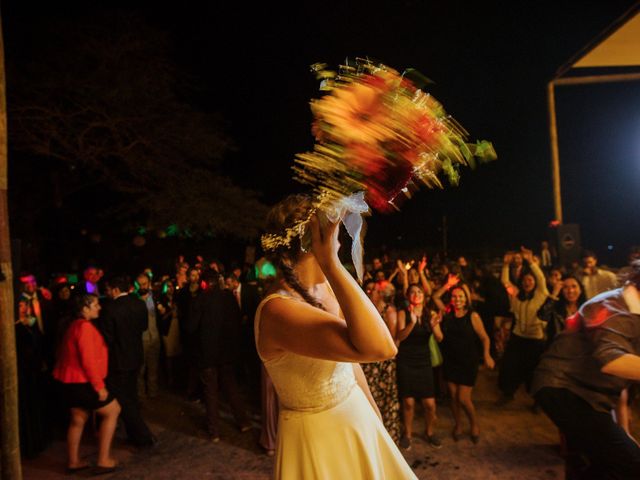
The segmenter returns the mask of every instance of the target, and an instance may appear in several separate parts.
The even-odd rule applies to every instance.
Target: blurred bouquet
[[[281,234],[264,234],[261,239],[263,248],[267,251],[289,246],[293,237],[300,237],[303,251],[310,248],[311,237],[306,225],[318,211],[331,222],[341,221],[352,239],[352,256],[359,280],[363,280],[363,215],[369,212],[369,205],[379,212],[390,212],[421,183],[431,188],[443,186],[438,176],[443,172],[452,184],[458,184],[458,167],[465,165],[474,166],[476,159],[483,162],[496,159],[496,154],[491,143],[484,141],[473,144],[466,143],[467,133],[444,110],[440,102],[418,88],[429,81],[415,70],[409,70],[402,74],[382,64],[375,64],[367,59],[357,59],[354,63],[341,66],[339,72],[329,71],[323,63],[312,66],[326,95],[310,102],[314,119],[312,130],[316,140],[313,151],[296,155],[294,179],[312,186],[315,196],[314,206],[305,218],[290,226]]]
[[[382,64],[375,64],[366,59],[356,59],[354,64],[341,66],[339,72],[329,71],[323,63],[311,66],[321,81],[321,89],[329,93],[310,102],[314,119],[312,130],[316,140],[313,151],[297,155],[294,178],[313,187],[323,204],[332,204],[356,192],[364,191],[367,202],[377,211],[386,212],[393,210],[402,192],[408,194],[421,183],[430,188],[443,186],[438,176],[443,172],[452,184],[458,183],[458,167],[462,165],[475,166],[475,158],[482,162],[496,159],[496,154],[491,143],[484,141],[473,144],[466,143],[467,133],[454,119],[447,115],[442,105],[434,98],[417,87],[429,81],[411,69],[402,74]]]

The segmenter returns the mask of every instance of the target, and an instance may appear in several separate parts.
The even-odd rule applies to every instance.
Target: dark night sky
[[[553,215],[545,85],[554,71],[633,4],[631,0],[556,2],[474,2],[398,0],[383,2],[298,2],[291,8],[269,1],[255,6],[247,2],[212,2],[207,6],[183,6],[139,8],[153,22],[173,33],[182,68],[205,82],[201,108],[222,113],[238,150],[229,156],[224,168],[240,184],[262,192],[267,204],[301,188],[291,180],[290,166],[296,153],[311,149],[309,99],[318,95],[317,84],[307,66],[319,61],[337,65],[347,56],[371,56],[399,70],[412,66],[436,82],[429,90],[470,133],[471,139],[493,140],[500,160],[473,171],[463,169],[461,186],[444,191],[422,191],[403,205],[401,213],[370,218],[368,243],[410,248],[420,244],[440,247],[442,234],[438,229],[443,215],[448,217],[450,247],[479,252],[488,247],[538,246]],[[639,243],[640,221],[640,82],[634,83],[564,88],[557,93],[563,198],[566,221],[581,224],[584,245],[596,250],[605,261],[622,262],[628,245]],[[9,8],[4,22],[26,22],[29,15],[15,8]]]

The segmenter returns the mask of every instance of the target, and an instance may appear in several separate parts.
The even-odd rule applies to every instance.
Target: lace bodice
[[[342,402],[350,393],[356,382],[352,363],[338,362],[308,357],[289,352],[285,352],[279,356],[263,362],[271,378],[279,398],[281,406],[285,409],[303,412],[316,412],[328,409]],[[260,317],[262,309],[267,302],[274,298],[284,298],[291,302],[300,301],[285,294],[273,294],[264,298],[257,309],[255,319],[255,341],[258,346],[260,327]]]

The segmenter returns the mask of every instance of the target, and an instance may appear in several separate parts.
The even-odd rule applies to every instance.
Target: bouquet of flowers
[[[331,201],[363,190],[369,204],[379,212],[388,212],[395,208],[394,202],[401,192],[408,193],[411,187],[423,184],[430,188],[443,186],[438,176],[443,172],[452,184],[458,184],[458,166],[475,164],[474,156],[483,162],[497,158],[490,142],[466,143],[467,132],[449,115],[435,98],[418,88],[417,83],[425,83],[425,78],[413,70],[401,74],[387,66],[358,58],[354,64],[341,66],[339,72],[329,71],[324,64],[312,65],[313,70],[322,81],[321,88],[329,94],[310,102],[314,120],[312,130],[316,140],[313,151],[297,155],[294,171],[296,180],[311,185],[318,194]]]
[[[369,205],[379,212],[387,212],[397,209],[398,200],[422,183],[430,188],[443,186],[439,177],[442,172],[454,186],[458,181],[458,168],[463,165],[475,166],[475,158],[482,162],[496,159],[496,154],[491,143],[484,141],[473,144],[466,143],[467,133],[444,109],[437,100],[420,89],[428,80],[412,69],[401,74],[389,67],[366,59],[357,59],[354,63],[341,66],[338,72],[328,70],[324,64],[316,64],[311,67],[321,81],[321,90],[329,93],[310,102],[314,119],[312,131],[316,140],[313,151],[296,155],[294,179],[312,186],[317,200],[307,218],[293,225],[280,235],[262,235],[262,246],[266,251],[289,245],[293,237],[301,237],[303,250],[310,242],[306,226],[313,215],[320,210],[331,222],[342,221],[352,239],[352,255],[358,276],[362,280],[362,214],[369,212]]]

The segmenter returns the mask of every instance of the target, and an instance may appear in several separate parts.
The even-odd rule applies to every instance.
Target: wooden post
[[[604,83],[635,81],[640,80],[640,73],[625,73],[621,74],[614,74],[591,76],[585,76],[561,78],[557,78],[548,83],[547,88],[550,140],[552,168],[552,179],[554,202],[555,220],[562,224],[563,222],[563,217],[561,197],[561,186],[560,171],[559,154],[555,97],[555,87],[559,86],[582,85]]]
[[[1,271],[0,282],[0,480],[20,480],[22,476],[19,442],[18,402],[15,334],[14,319],[13,278],[11,264],[11,249],[10,244],[7,191],[8,187],[7,170],[7,131],[4,56],[4,48],[1,25],[0,21],[0,267]]]
[[[552,180],[554,203],[555,220],[561,224],[563,223],[563,217],[561,197],[560,164],[559,166],[559,154],[556,117],[554,82],[552,81],[547,84],[547,91],[550,137],[552,172]]]

